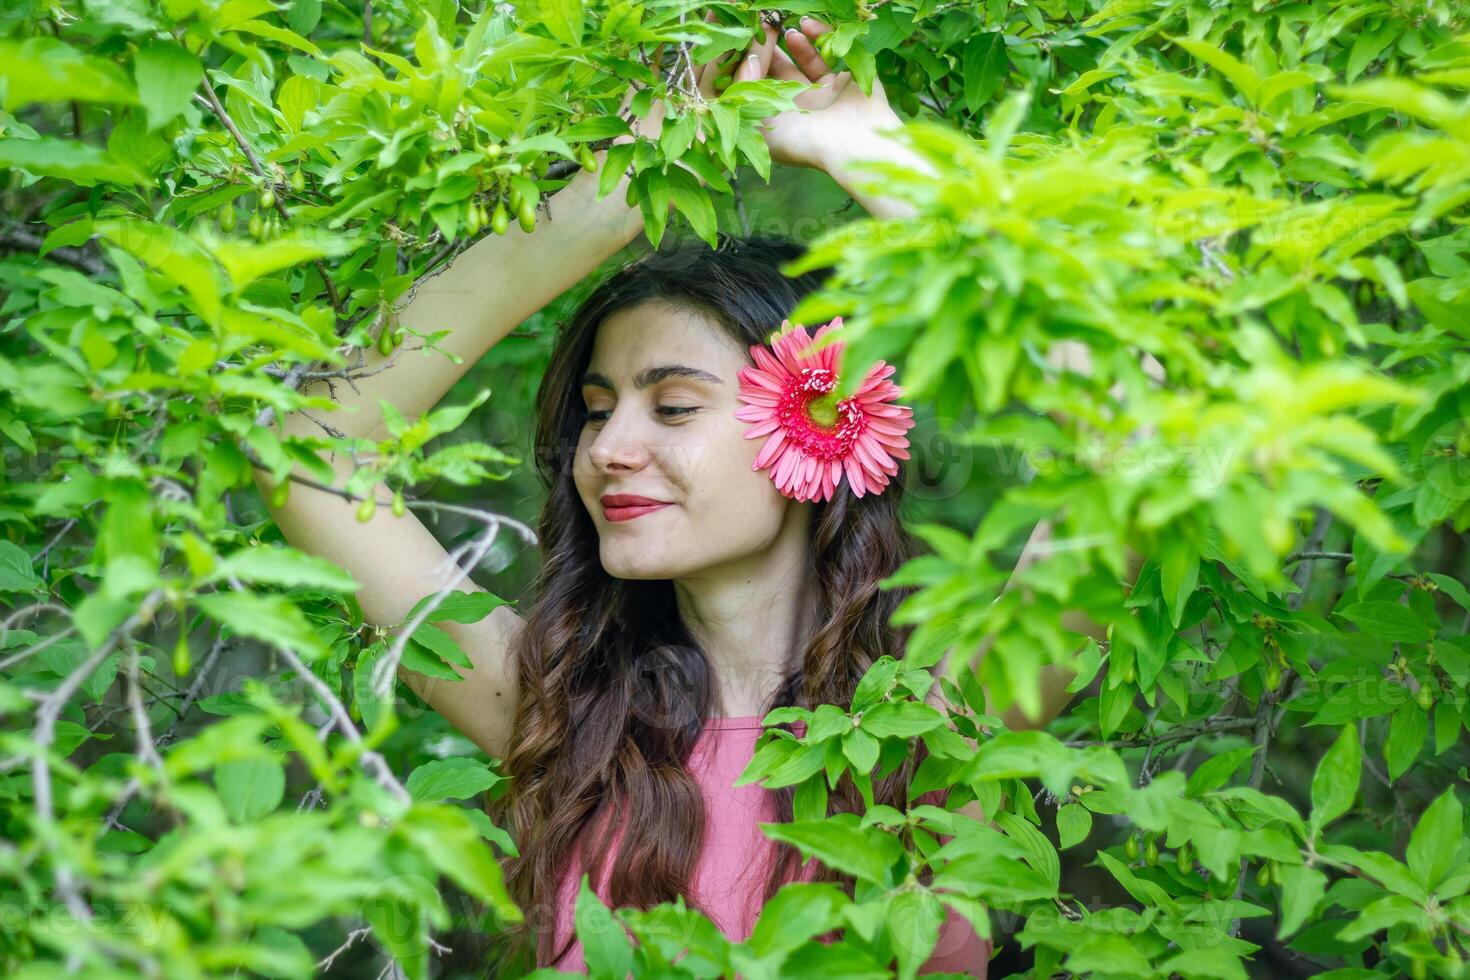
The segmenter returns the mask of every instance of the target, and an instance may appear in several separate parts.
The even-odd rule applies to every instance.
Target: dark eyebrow
[[[649,367],[642,370],[634,377],[634,384],[637,389],[642,389],[672,377],[682,378],[712,384],[723,384],[722,380],[717,376],[701,369],[675,364],[668,364]],[[615,391],[615,386],[609,378],[598,372],[588,371],[581,379],[581,386],[596,386]]]

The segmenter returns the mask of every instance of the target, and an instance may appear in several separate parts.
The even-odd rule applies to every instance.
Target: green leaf
[[[20,168],[34,175],[63,178],[79,185],[89,187],[102,182],[130,185],[146,183],[146,177],[133,169],[114,160],[100,149],[87,144],[43,136],[30,139],[0,138],[0,168]]]
[[[1352,942],[1401,924],[1413,925],[1422,931],[1428,928],[1428,917],[1419,905],[1399,895],[1390,895],[1372,902],[1363,908],[1337,934],[1337,938],[1345,942]]]
[[[713,205],[705,188],[700,185],[697,178],[681,166],[676,165],[669,168],[669,194],[675,208],[688,219],[695,234],[713,248],[717,246],[717,220]]]
[[[1196,59],[1214,68],[1227,78],[1237,90],[1252,104],[1256,103],[1261,85],[1260,76],[1251,68],[1231,55],[1215,42],[1164,35],[1166,39],[1186,50]]]
[[[925,733],[945,724],[945,716],[930,705],[915,701],[881,702],[863,713],[860,723],[862,731],[878,738],[898,737],[911,738]]]
[[[520,6],[528,21],[543,23],[555,38],[570,46],[581,45],[585,17],[582,0],[530,0]]]
[[[921,965],[929,956],[937,942],[944,915],[942,906],[934,894],[926,890],[904,890],[895,895],[889,906],[886,921],[898,962],[898,977],[902,980],[911,980],[916,976]]]
[[[888,862],[874,845],[867,832],[858,829],[854,824],[858,818],[851,814],[840,814],[823,821],[792,822],[787,824],[761,823],[760,828],[769,838],[798,847],[804,857],[814,856],[825,865],[868,882],[881,883],[887,878]]]
[[[452,667],[446,664],[437,656],[414,640],[410,640],[404,645],[400,659],[400,667],[429,677],[458,682],[464,680],[463,676]]]
[[[1003,33],[999,31],[986,31],[973,36],[964,48],[962,60],[963,94],[967,112],[976,113],[994,94],[1002,80],[1009,63]]]
[[[860,729],[854,729],[843,737],[843,754],[859,774],[869,774],[877,763],[880,749],[880,745],[877,739],[867,732]]]
[[[1453,786],[1449,786],[1425,810],[1411,834],[1406,853],[1406,860],[1410,871],[1426,890],[1432,891],[1451,871],[1457,863],[1464,864],[1459,855],[1465,843],[1463,808],[1457,797]]]
[[[234,823],[241,824],[258,819],[274,811],[284,798],[285,776],[282,759],[257,757],[223,762],[215,768],[214,780],[227,814]]]
[[[323,233],[309,229],[293,229],[287,233],[273,239],[267,244],[257,244],[243,240],[222,242],[213,247],[213,253],[228,275],[234,291],[238,293],[255,280],[280,270],[293,267],[315,259],[338,256],[350,252],[356,244],[351,238]]]
[[[0,592],[29,592],[41,587],[43,583],[35,572],[31,558],[26,551],[10,541],[0,540]]]
[[[287,16],[287,24],[291,31],[303,36],[309,35],[319,23],[322,11],[322,0],[292,0]]]
[[[82,666],[92,653],[87,644],[71,639],[56,642],[40,651],[37,658],[59,677],[67,677]],[[115,653],[108,656],[83,683],[82,689],[94,703],[100,703],[114,682],[120,657]]]
[[[1397,603],[1384,601],[1364,601],[1351,604],[1339,610],[1335,613],[1354,623],[1367,634],[1387,640],[1399,642],[1424,642],[1430,639],[1431,633],[1428,627],[1408,608]]]
[[[198,57],[180,45],[168,42],[155,41],[147,44],[137,52],[133,63],[139,98],[146,112],[149,130],[157,129],[184,111],[189,104],[202,79],[203,67]]]
[[[302,128],[306,112],[315,108],[319,103],[320,84],[316,79],[303,75],[292,75],[282,83],[277,93],[277,104],[286,123],[293,132],[298,131]]]
[[[98,533],[99,556],[109,567],[109,592],[121,592],[116,587],[121,576],[119,562],[125,559],[130,562],[129,569],[155,571],[159,562],[160,546],[153,519],[153,501],[142,482],[118,480],[111,483],[105,493],[107,508]],[[139,580],[146,587],[145,578]]]
[[[86,54],[55,38],[44,36],[34,36],[21,41],[0,38],[0,108],[11,111],[35,102],[74,101],[93,103],[131,103],[137,100],[132,86],[123,71],[108,59]]]
[[[484,763],[466,757],[452,757],[431,761],[419,766],[410,774],[405,784],[410,794],[416,800],[425,803],[435,803],[450,799],[468,799],[498,783],[503,778],[489,769]]]
[[[1428,734],[1428,718],[1426,713],[1415,701],[1405,701],[1396,708],[1390,719],[1388,734],[1385,740],[1384,754],[1390,781],[1395,781],[1410,768],[1422,749]]]
[[[1277,938],[1284,938],[1296,932],[1312,915],[1325,892],[1327,878],[1321,871],[1304,865],[1282,864],[1278,866],[1282,877],[1282,911],[1277,933]]]
[[[1205,761],[1189,777],[1186,793],[1192,797],[1197,797],[1226,785],[1244,761],[1250,758],[1256,750],[1254,746],[1246,746],[1224,752]]]
[[[1161,591],[1168,610],[1171,624],[1177,629],[1187,600],[1194,591],[1198,582],[1200,555],[1189,540],[1181,534],[1171,534],[1162,539],[1159,567]]]
[[[441,629],[426,622],[419,625],[412,635],[412,642],[420,645],[448,662],[471,670],[474,666],[470,658],[453,638]]]
[[[1056,818],[1060,847],[1066,849],[1082,842],[1088,837],[1092,828],[1092,817],[1090,812],[1078,803],[1067,803],[1059,807]]]
[[[452,590],[447,592],[427,617],[426,622],[437,622],[450,621],[467,624],[481,622],[494,608],[511,603],[483,590],[468,592]],[[404,618],[404,622],[411,620],[439,594],[434,593],[419,600]]]
[[[509,922],[521,922],[524,915],[511,899],[504,885],[501,867],[480,836],[474,824],[460,808],[433,804],[414,803],[397,824],[397,831],[431,859],[440,871],[471,895],[490,905],[497,915]]]
[[[619,980],[628,976],[633,966],[632,943],[625,930],[591,888],[589,875],[583,872],[575,907],[574,920],[576,934],[582,945],[589,976]]]
[[[397,887],[390,881],[373,889],[362,901],[362,913],[377,939],[410,980],[420,980],[428,976],[428,961],[429,923],[419,896],[408,888]]]
[[[134,219],[117,219],[97,223],[97,232],[183,289],[194,301],[200,313],[208,323],[215,324],[220,318],[223,290],[216,264],[195,242],[177,228]]]
[[[274,585],[287,588],[304,587],[351,593],[362,587],[350,575],[334,562],[290,548],[263,545],[242,549],[224,558],[203,581],[208,582],[227,581],[232,578],[244,581]]]
[[[193,596],[192,602],[209,617],[229,627],[236,633],[292,650],[309,662],[324,657],[327,652],[299,609],[281,596],[260,596],[245,592],[215,592]]]
[[[1361,779],[1361,752],[1355,726],[1345,724],[1338,739],[1324,755],[1315,772],[1311,786],[1312,811],[1309,823],[1314,834],[1350,809],[1356,797]]]
[[[1003,159],[1015,134],[1028,113],[1031,102],[1031,92],[1023,89],[1015,91],[1005,98],[986,120],[987,152],[992,160]]]
[[[747,942],[759,957],[767,957],[773,954],[790,952],[809,940],[834,928],[841,922],[840,910],[847,902],[846,896],[833,883],[799,883],[786,884],[765,904]]]

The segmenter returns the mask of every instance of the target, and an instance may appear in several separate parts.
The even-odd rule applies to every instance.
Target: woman
[[[913,552],[897,518],[903,473],[859,498],[846,480],[829,501],[794,500],[755,464],[765,440],[746,438],[738,377],[758,346],[821,276],[786,279],[775,268],[799,252],[778,242],[726,242],[719,251],[696,247],[633,265],[599,288],[562,333],[538,396],[537,464],[550,489],[539,527],[546,560],[529,617],[503,605],[477,624],[443,623],[475,663],[463,682],[443,682],[399,668],[410,687],[514,776],[508,815],[522,852],[509,866],[507,883],[540,937],[537,963],[573,970],[583,964],[569,921],[585,853],[598,856],[592,882],[611,905],[649,905],[684,894],[737,940],[745,938],[763,899],[782,881],[824,872],[759,834],[757,820],[790,820],[790,792],[730,786],[749,758],[764,713],[777,704],[847,703],[863,670],[883,653],[902,655],[902,636],[886,624],[901,595],[875,586]],[[333,412],[289,415],[282,425],[292,434],[380,438],[379,397],[411,419],[431,409],[463,372],[512,328],[585,277],[642,230],[642,218],[625,204],[625,183],[597,201],[597,175],[582,172],[557,194],[533,232],[487,236],[418,290],[400,314],[402,324],[426,331],[452,328],[440,345],[461,359],[403,354],[393,368],[335,388]],[[855,187],[848,164],[878,158],[924,166],[881,131],[900,125],[878,83],[866,97],[846,73],[830,73],[811,41],[828,27],[806,18],[781,51],[772,25],[741,59],[735,81],[773,76],[815,83],[796,100],[802,108],[764,121],[769,150],[776,162],[825,169],[875,216],[900,215],[903,207]],[[445,577],[446,551],[412,514],[396,517],[381,508],[364,526],[347,500],[299,485],[273,515],[292,544],[340,562],[363,585],[358,594],[367,622],[398,624],[420,597],[447,587],[479,590],[462,572]],[[984,974],[989,945],[955,917],[925,969]],[[903,808],[907,769],[882,781],[880,799]],[[1060,709],[1065,678],[1048,677],[1046,716]],[[719,64],[702,68],[699,88],[711,99]],[[661,113],[656,105],[642,132],[656,137]],[[618,495],[637,495],[658,506],[632,506]],[[853,791],[833,805],[862,809]]]

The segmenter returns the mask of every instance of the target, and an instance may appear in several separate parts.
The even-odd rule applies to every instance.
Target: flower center
[[[822,461],[843,460],[850,454],[853,444],[866,428],[867,420],[856,396],[839,400],[836,396],[837,374],[824,368],[805,368],[790,382],[775,412],[789,439],[809,457]]]
[[[836,424],[838,399],[833,391],[808,401],[807,408],[809,416],[815,423],[823,428],[831,428]]]

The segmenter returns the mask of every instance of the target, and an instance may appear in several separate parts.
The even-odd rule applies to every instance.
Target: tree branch
[[[246,157],[257,177],[274,187],[276,183],[268,177],[260,159],[224,107],[209,79],[207,70],[202,77],[204,98],[196,94],[195,98],[216,114]],[[313,262],[321,277],[331,305],[338,314],[342,314],[342,302],[334,283],[324,263],[319,259]],[[274,208],[284,221],[289,221],[290,214],[282,201],[282,195],[278,192],[275,196]]]

